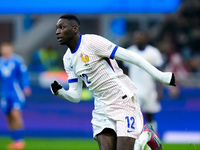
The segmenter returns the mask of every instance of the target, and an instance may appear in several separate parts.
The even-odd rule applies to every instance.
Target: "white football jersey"
[[[105,113],[104,106],[118,107],[122,107],[123,102],[119,104],[119,100],[123,99],[123,97],[129,97],[129,98],[133,97],[135,92],[136,88],[133,83],[128,76],[124,74],[117,64],[116,60],[113,59],[116,52],[118,48],[118,46],[106,39],[97,35],[88,34],[84,35],[80,35],[79,43],[76,48],[72,52],[69,48],[63,58],[64,64],[65,69],[68,75],[68,83],[76,82],[80,82],[84,81],[88,88],[92,92],[95,99],[95,111],[99,113]],[[137,99],[134,104],[138,105]]]

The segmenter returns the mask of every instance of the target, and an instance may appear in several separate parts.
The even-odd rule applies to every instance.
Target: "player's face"
[[[7,44],[3,45],[2,45],[0,49],[1,51],[1,55],[5,57],[9,57],[12,53],[12,49],[13,49],[11,45],[5,45]]]
[[[136,33],[134,37],[134,43],[138,45],[145,45],[146,44],[146,40],[147,40],[145,36],[145,34],[141,33]]]
[[[76,33],[73,26],[71,25],[70,21],[69,21],[66,19],[59,19],[56,25],[56,33],[58,42],[62,45],[66,44],[66,45],[73,40],[75,35],[76,35]]]

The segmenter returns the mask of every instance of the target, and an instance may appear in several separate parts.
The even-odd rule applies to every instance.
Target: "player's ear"
[[[74,26],[73,29],[74,32],[77,33],[79,32],[79,27],[78,26]]]

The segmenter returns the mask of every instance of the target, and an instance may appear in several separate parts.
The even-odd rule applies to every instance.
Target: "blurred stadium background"
[[[0,1],[0,43],[4,40],[9,40],[13,42],[16,53],[22,55],[28,65],[32,88],[33,91],[32,96],[28,97],[24,113],[26,133],[26,138],[48,138],[87,139],[92,140],[91,112],[93,108],[93,98],[86,88],[83,93],[83,100],[78,104],[74,104],[52,95],[49,89],[50,83],[55,79],[59,80],[67,89],[67,75],[63,70],[62,57],[67,47],[58,45],[55,34],[55,25],[59,17],[63,14],[69,13],[77,15],[81,23],[81,33],[92,33],[102,35],[117,44],[123,47],[130,47],[133,32],[139,29],[149,30],[151,44],[159,48],[162,53],[165,60],[165,64],[162,70],[173,70],[177,76],[178,86],[175,88],[164,88],[162,102],[162,110],[155,116],[158,122],[158,132],[163,142],[173,144],[170,149],[177,146],[176,144],[196,145],[200,143],[200,0],[137,0],[109,0],[93,1],[89,0],[83,1],[79,0],[73,1],[60,0],[56,1],[37,0],[33,1],[18,0]],[[0,110],[0,141],[2,141],[0,148],[9,135],[5,118]],[[48,51],[44,51],[49,48],[55,50],[52,55],[57,56],[49,61]],[[192,149],[200,149],[200,146],[195,147],[189,147]]]

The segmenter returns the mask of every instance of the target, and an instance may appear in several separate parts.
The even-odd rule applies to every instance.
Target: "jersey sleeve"
[[[28,72],[27,66],[26,65],[23,59],[24,58],[19,57],[21,56],[16,56],[17,60],[18,67],[19,67],[18,71],[20,79],[19,77],[20,82],[21,80],[20,85],[23,90],[25,87],[29,87],[30,85],[29,77]]]
[[[148,73],[153,77],[159,81],[167,85],[169,85],[172,78],[173,73],[171,72],[161,72],[161,71],[157,69],[147,61],[141,57],[137,54],[131,51],[129,51],[121,47],[119,47],[115,55],[115,57],[117,60],[124,61],[131,63],[139,67],[144,70]]]
[[[73,66],[71,64],[70,58],[66,56],[68,55],[66,53],[63,58],[63,62],[65,70],[68,76],[68,83],[82,82],[82,80],[75,74],[73,70]]]
[[[126,67],[130,67],[132,64],[125,61],[123,61],[122,64]],[[134,49],[134,46],[131,46],[126,49],[124,50],[126,50],[129,51],[127,50],[134,51],[135,47]]]
[[[64,67],[66,72],[68,76],[69,89],[68,90],[64,90],[63,88],[58,91],[58,95],[63,98],[75,103],[77,103],[81,100],[82,96],[82,89],[83,83],[81,79],[75,74],[73,70],[73,65],[72,67],[70,59],[71,58],[67,57],[67,53],[66,53],[63,58]]]
[[[105,38],[104,38],[100,36],[96,35],[97,36],[93,36],[91,39],[91,45],[92,49],[96,55],[100,56],[101,57],[109,58],[114,59],[114,56],[118,48],[118,46]]]

